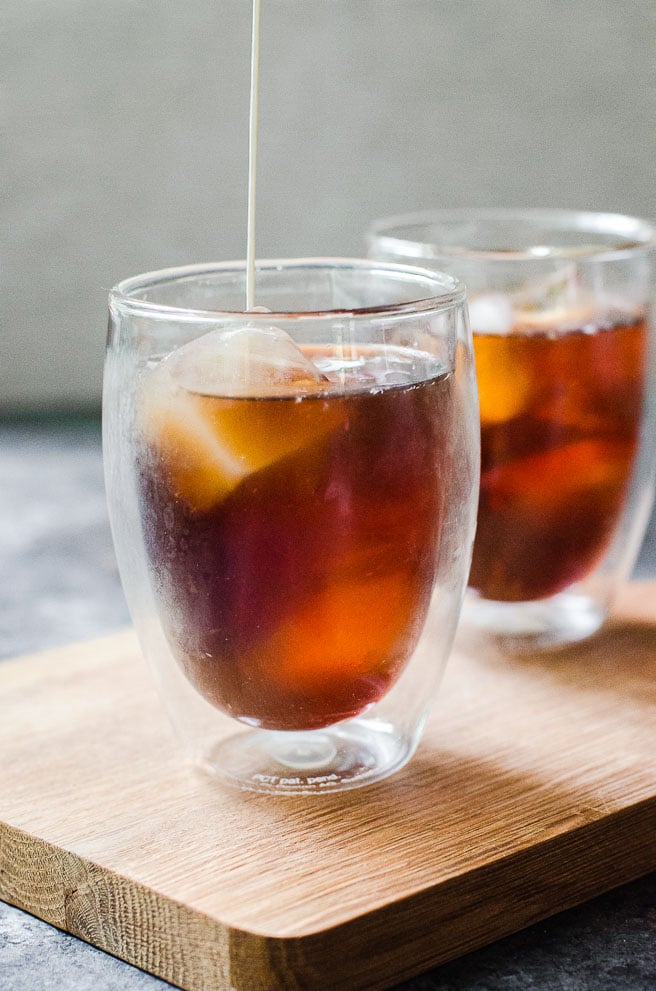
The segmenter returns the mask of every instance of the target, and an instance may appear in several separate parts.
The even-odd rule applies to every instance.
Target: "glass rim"
[[[502,262],[564,260],[577,261],[622,259],[656,248],[656,225],[648,220],[620,213],[591,211],[562,208],[515,208],[497,207],[471,208],[467,207],[425,210],[380,218],[372,224],[366,236],[368,247],[409,260],[444,258],[477,261],[498,261]],[[557,225],[566,230],[613,235],[625,241],[614,246],[557,247],[546,244],[514,249],[499,249],[471,248],[459,245],[440,245],[430,238],[399,236],[399,229],[405,227],[425,229],[476,220],[505,223],[526,221],[545,228],[546,234],[551,226]]]
[[[320,257],[321,258],[257,259],[255,272],[303,270],[346,270],[410,276],[430,288],[430,293],[411,301],[357,308],[341,308],[303,311],[211,310],[167,304],[141,299],[135,295],[139,290],[221,272],[246,275],[246,264],[245,260],[203,263],[155,270],[122,280],[109,291],[110,309],[114,306],[125,312],[155,318],[200,321],[246,318],[251,322],[271,323],[271,320],[332,319],[336,317],[367,318],[427,312],[446,309],[464,302],[466,297],[465,286],[460,280],[449,274],[400,263],[379,262],[372,259]]]

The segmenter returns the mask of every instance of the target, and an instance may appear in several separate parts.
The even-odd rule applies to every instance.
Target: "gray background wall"
[[[656,150],[656,2],[646,0],[263,0],[263,30],[258,255],[361,254],[363,231],[377,215],[432,206],[463,205],[567,205],[653,215]],[[251,0],[4,0],[5,152],[0,411],[97,407],[100,396],[107,288],[124,276],[164,266],[245,255],[248,74]]]

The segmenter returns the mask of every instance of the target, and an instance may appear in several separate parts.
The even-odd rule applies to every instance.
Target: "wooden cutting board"
[[[457,646],[420,751],[406,769],[379,785],[342,795],[277,798],[228,790],[182,764],[131,632],[0,664],[0,897],[189,991],[294,991],[300,989],[382,989],[656,868],[656,584],[629,586],[611,625],[600,637],[569,651],[519,658]]]

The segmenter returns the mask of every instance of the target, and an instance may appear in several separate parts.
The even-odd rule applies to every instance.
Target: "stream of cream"
[[[261,0],[253,0],[251,51],[250,98],[249,117],[249,142],[248,189],[247,246],[246,284],[246,310],[252,310],[255,306],[255,220],[256,198],[257,148],[259,110],[259,79]]]

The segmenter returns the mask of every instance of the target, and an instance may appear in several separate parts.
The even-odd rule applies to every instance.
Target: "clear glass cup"
[[[452,643],[469,570],[475,522],[480,457],[477,396],[463,287],[449,275],[366,261],[321,259],[257,262],[257,311],[244,312],[245,270],[243,263],[214,264],[152,273],[124,281],[111,292],[103,412],[105,470],[111,522],[122,581],[143,651],[156,673],[166,707],[193,760],[236,786],[264,792],[326,792],[367,785],[401,768],[415,750]]]
[[[493,632],[518,647],[553,646],[581,639],[596,631],[606,618],[618,587],[630,574],[646,528],[653,498],[656,451],[654,334],[649,312],[654,283],[655,228],[648,222],[620,215],[558,210],[469,209],[422,213],[378,221],[367,236],[370,258],[420,264],[449,272],[466,283],[478,376],[482,440],[481,493],[471,575],[464,613],[469,625]]]

